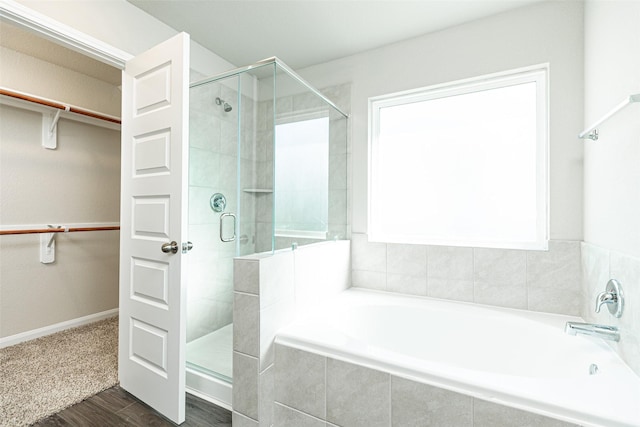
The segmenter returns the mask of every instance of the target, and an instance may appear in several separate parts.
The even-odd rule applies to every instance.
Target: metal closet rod
[[[0,95],[8,96],[14,98],[62,110],[66,110],[70,112],[105,121],[118,124],[121,124],[121,120],[117,118],[72,106],[65,105],[54,101],[28,94],[11,90],[4,88],[0,88]]]
[[[120,230],[120,226],[103,226],[99,227],[65,227],[57,228],[35,229],[9,230],[0,230],[0,235],[7,235],[30,234],[59,233],[76,232],[99,231]]]
[[[640,102],[640,93],[630,95],[596,122],[579,134],[579,139],[590,139],[596,142],[599,138],[598,127],[621,110],[631,104]]]

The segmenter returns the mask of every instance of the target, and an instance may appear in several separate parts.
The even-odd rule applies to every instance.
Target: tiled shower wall
[[[582,303],[581,290],[580,242],[554,240],[549,242],[549,251],[537,251],[414,245],[369,242],[366,234],[352,233],[352,286],[357,287],[513,308],[580,316]]]
[[[348,135],[348,121],[330,108],[329,161],[329,200],[328,225],[329,239],[346,239],[350,231],[348,224],[348,207],[349,169],[351,154]],[[257,102],[256,139],[256,188],[273,189],[273,140],[274,136],[273,113],[274,104],[273,99]],[[275,103],[276,112],[275,119],[278,124],[293,119],[298,115],[308,114],[319,109],[325,110],[328,106],[313,93],[305,92],[292,95],[278,96]],[[273,212],[273,193],[256,193],[255,199],[256,219],[256,252],[271,250],[271,243]],[[350,104],[351,84],[343,84],[321,89],[322,93],[329,97],[334,103],[347,111]],[[275,249],[288,248],[295,241],[299,246],[319,241],[313,239],[276,237]]]
[[[188,326],[187,341],[190,341],[232,322],[233,291],[232,272],[232,260],[235,255],[235,244],[221,242],[219,235],[220,214],[212,211],[209,205],[209,199],[215,193],[225,194],[228,203],[226,211],[235,212],[237,208],[235,201],[237,185],[237,130],[238,124],[237,91],[224,84],[214,83],[192,89],[190,93],[189,202],[189,239],[195,244],[188,258],[190,278],[189,283],[187,321]],[[234,108],[231,112],[224,112],[223,108],[215,104],[215,97],[220,97],[232,103]]]
[[[582,247],[583,287],[585,293],[581,312],[581,316],[588,322],[619,326],[621,338],[618,343],[608,342],[635,372],[640,376],[640,259],[583,242]],[[599,314],[595,312],[595,303],[598,293],[604,291],[606,283],[612,278],[618,279],[625,295],[624,310],[621,318],[617,319],[611,315],[606,307],[602,307]]]

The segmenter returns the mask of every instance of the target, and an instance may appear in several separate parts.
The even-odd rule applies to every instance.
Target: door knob
[[[176,241],[171,241],[173,242],[163,244],[161,247],[162,252],[165,253],[172,253],[174,254],[178,252],[178,245]]]

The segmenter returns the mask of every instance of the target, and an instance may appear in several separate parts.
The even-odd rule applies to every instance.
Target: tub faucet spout
[[[565,332],[570,335],[574,335],[581,334],[598,337],[608,340],[619,342],[620,336],[619,331],[617,327],[613,326],[576,322],[567,322],[565,326]]]

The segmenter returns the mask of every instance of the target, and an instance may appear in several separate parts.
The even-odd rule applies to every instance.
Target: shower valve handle
[[[604,292],[599,293],[596,299],[595,312],[599,313],[602,306],[607,305],[609,311],[614,317],[619,318],[622,314],[624,306],[624,297],[620,283],[615,279],[611,279],[607,284]]]

